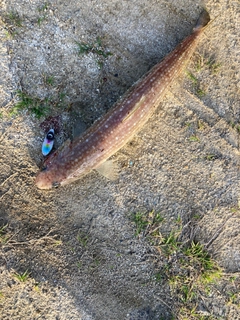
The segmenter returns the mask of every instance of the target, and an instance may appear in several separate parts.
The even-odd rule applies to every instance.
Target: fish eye
[[[60,183],[58,182],[53,182],[52,185],[52,187],[57,188],[59,187]]]

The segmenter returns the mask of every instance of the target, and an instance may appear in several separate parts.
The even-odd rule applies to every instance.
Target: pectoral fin
[[[113,181],[117,180],[119,176],[118,173],[118,165],[111,160],[108,160],[104,162],[96,168],[94,169],[97,171],[102,175],[108,179],[112,181]]]

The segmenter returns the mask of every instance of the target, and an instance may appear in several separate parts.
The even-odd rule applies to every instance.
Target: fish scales
[[[39,189],[49,189],[57,185],[64,185],[80,178],[91,170],[96,168],[125,145],[140,129],[149,119],[159,104],[166,90],[169,86],[176,78],[182,70],[191,56],[198,42],[200,34],[210,19],[207,12],[203,11],[192,34],[187,37],[169,54],[159,63],[156,65],[125,94],[106,115],[96,122],[81,136],[76,138],[71,143],[66,141],[65,145],[48,157],[44,164],[44,170],[39,173],[36,179],[36,184]]]

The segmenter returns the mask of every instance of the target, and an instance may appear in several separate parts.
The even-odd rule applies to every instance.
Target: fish
[[[112,171],[105,168],[109,158],[113,155],[132,139],[135,134],[143,127],[159,105],[168,87],[173,83],[176,78],[184,68],[192,55],[199,41],[201,35],[210,20],[210,16],[206,10],[203,10],[191,34],[184,39],[180,44],[161,61],[157,64],[130,88],[103,117],[99,119],[88,129],[80,136],[72,140],[68,140],[45,160],[43,169],[37,175],[35,182],[36,186],[40,189],[50,189],[54,187],[63,186],[79,179],[94,169],[101,171]]]

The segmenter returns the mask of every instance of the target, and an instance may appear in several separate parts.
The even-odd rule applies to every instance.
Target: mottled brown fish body
[[[45,162],[45,170],[39,173],[36,179],[36,185],[41,189],[49,189],[57,185],[64,185],[80,178],[91,170],[96,168],[125,145],[148,120],[160,102],[165,91],[182,70],[192,54],[196,46],[204,26],[209,22],[209,14],[204,10],[193,33],[189,36],[158,64],[155,66],[125,94],[107,114],[93,124],[83,135],[68,143],[51,155]],[[205,20],[202,23],[201,19]],[[201,17],[205,15],[204,19]]]

